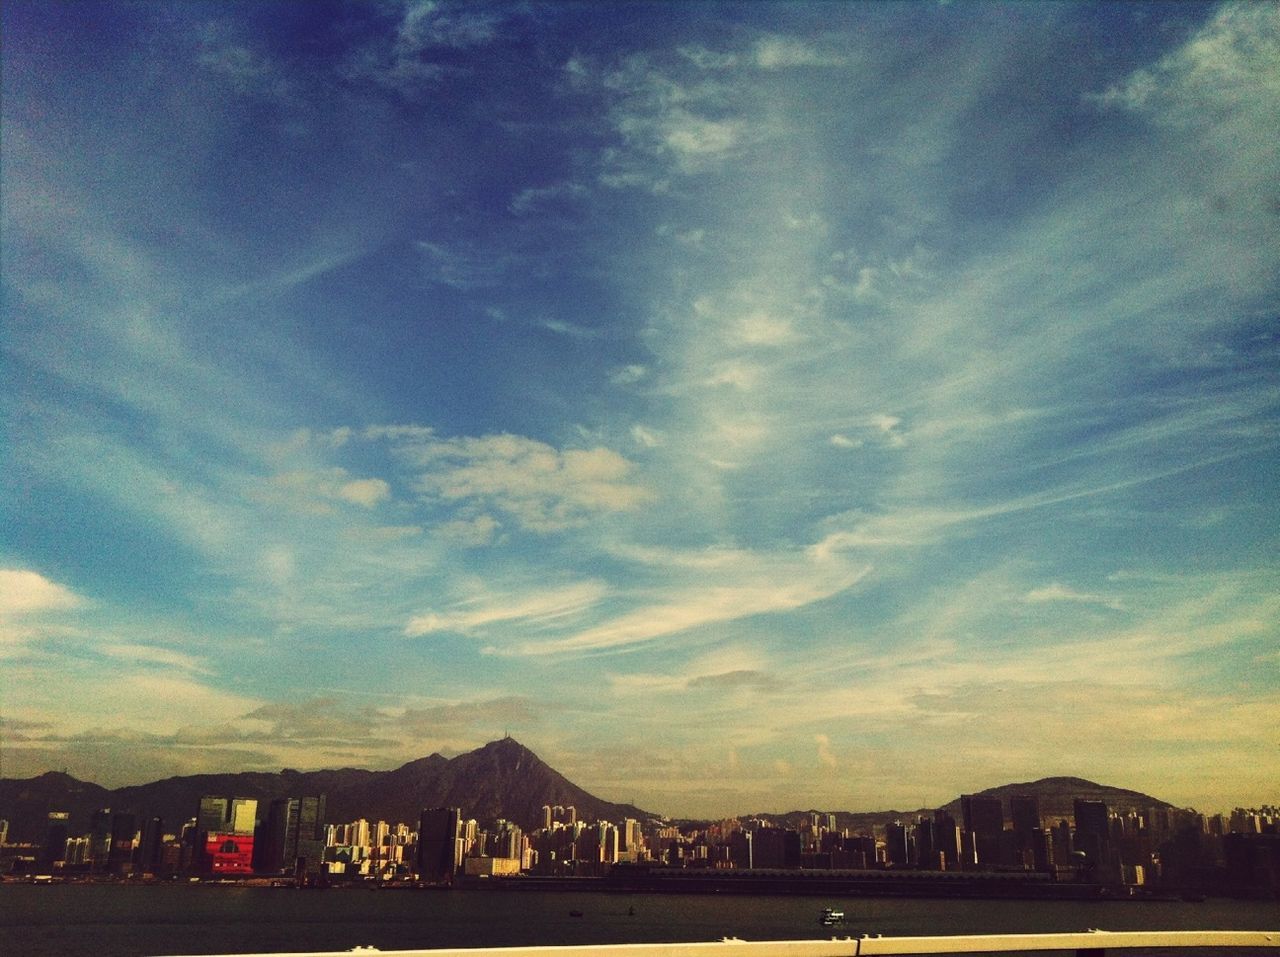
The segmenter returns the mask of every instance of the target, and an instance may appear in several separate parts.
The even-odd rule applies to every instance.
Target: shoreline
[[[485,893],[563,893],[728,896],[807,896],[849,899],[878,898],[1144,903],[1202,903],[1210,897],[1200,892],[1113,885],[1044,881],[1008,875],[960,875],[941,877],[939,873],[876,875],[821,872],[779,873],[725,872],[707,874],[678,871],[665,873],[628,874],[618,877],[546,877],[530,876],[461,878],[445,885],[411,881],[338,881],[304,886],[286,878],[256,877],[210,879],[29,875],[21,877],[5,874],[0,885],[112,886],[134,888],[176,887],[207,888],[251,888],[268,890],[418,892],[478,891]],[[1234,894],[1214,894],[1216,900],[1267,900],[1271,898]]]

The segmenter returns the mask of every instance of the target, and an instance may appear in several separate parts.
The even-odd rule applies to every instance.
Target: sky
[[[592,794],[673,816],[929,807],[996,784],[1071,774],[1208,811],[1276,802],[1280,744],[1280,5],[910,3],[71,2],[12,0],[3,5],[3,313],[0,319],[0,774],[22,778],[56,768],[110,787],[205,771],[394,767],[436,751],[450,757],[509,734]]]

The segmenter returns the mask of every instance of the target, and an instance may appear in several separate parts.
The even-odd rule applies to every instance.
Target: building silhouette
[[[421,880],[436,883],[451,883],[458,872],[461,857],[460,812],[458,808],[432,808],[423,810],[420,815],[418,836],[417,872]]]
[[[962,818],[964,830],[964,863],[968,866],[988,867],[999,863],[1004,822],[1002,803],[999,798],[977,795],[963,795],[961,799]]]

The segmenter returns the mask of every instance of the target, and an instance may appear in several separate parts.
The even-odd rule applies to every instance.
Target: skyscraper
[[[69,834],[69,812],[55,811],[48,814],[46,831],[40,854],[37,859],[41,867],[50,869],[64,861]]]
[[[420,816],[418,836],[418,873],[421,880],[438,883],[452,882],[459,866],[460,828],[460,811],[456,808],[433,808],[423,810]]]
[[[1104,861],[1109,842],[1109,817],[1107,805],[1103,801],[1076,799],[1073,804],[1075,827],[1073,841],[1075,850],[1083,852],[1087,863],[1096,867]]]
[[[938,809],[935,813],[934,824],[934,850],[938,853],[940,863],[944,870],[956,867],[960,863],[961,845],[960,830],[955,820],[949,813],[942,809]]]
[[[1004,825],[1002,803],[999,798],[977,795],[963,795],[961,799],[963,824],[966,837],[971,843],[974,862],[983,867],[994,865],[999,861],[1001,837]]]
[[[135,842],[138,832],[136,816],[132,814],[118,813],[112,815],[111,836],[111,844],[108,856],[107,867],[113,873],[127,873],[132,872]]]
[[[1019,795],[1011,798],[1010,803],[1010,809],[1013,829],[1019,837],[1028,836],[1037,829],[1042,827],[1038,799],[1035,795]]]
[[[205,796],[200,799],[197,818],[197,827],[199,831],[206,833],[219,832],[224,829],[229,816],[228,811],[229,799],[224,797]]]
[[[1014,863],[1027,867],[1034,867],[1038,870],[1045,870],[1036,863],[1044,859],[1043,851],[1037,851],[1039,844],[1038,834],[1042,834],[1038,798],[1033,795],[1016,795],[1010,799],[1010,808],[1013,830]]]
[[[296,867],[302,872],[314,874],[320,871],[324,848],[324,829],[326,821],[326,795],[321,794],[313,796],[304,796],[299,799],[296,856]]]
[[[89,852],[89,858],[95,871],[101,871],[107,867],[112,841],[112,812],[110,808],[103,808],[93,813],[91,818]]]
[[[910,825],[895,821],[886,826],[885,837],[887,863],[892,865],[904,866],[912,862],[911,831]]]
[[[140,839],[135,858],[136,869],[143,874],[155,874],[161,870],[163,855],[163,822],[161,818],[153,816],[144,819],[141,830]]]
[[[271,801],[261,831],[260,838],[255,841],[255,870],[267,874],[292,873],[297,854],[299,803],[298,798],[278,798]]]

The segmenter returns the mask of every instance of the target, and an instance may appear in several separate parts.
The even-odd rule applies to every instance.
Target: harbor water
[[[0,885],[0,951],[23,957],[128,957],[345,950],[360,946],[395,949],[646,942],[709,941],[730,937],[752,940],[816,939],[874,933],[887,936],[1084,931],[1093,928],[1112,930],[1262,930],[1280,928],[1280,908],[1276,903],[1209,899],[1203,902],[1102,902],[969,900],[479,891],[473,890],[431,891],[347,889],[311,890],[236,886],[22,885]],[[824,928],[818,920],[824,908],[835,906],[845,913],[844,925]]]

